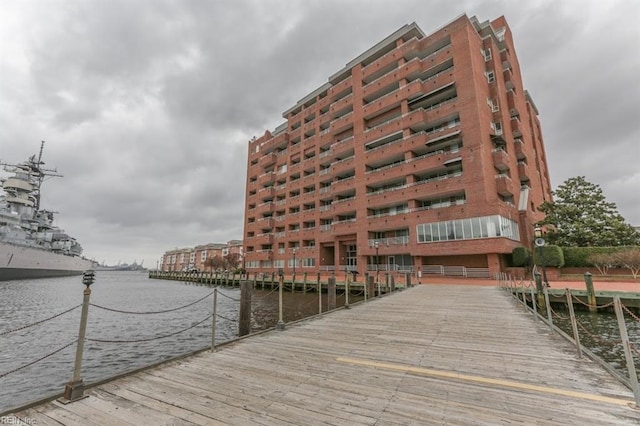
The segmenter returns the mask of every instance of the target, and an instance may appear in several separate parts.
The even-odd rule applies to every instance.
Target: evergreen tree
[[[566,180],[554,193],[554,202],[544,202],[539,208],[547,217],[538,224],[550,226],[547,231],[546,237],[549,242],[560,246],[624,246],[640,244],[640,234],[630,225],[626,223],[624,219],[618,212],[615,203],[607,202],[600,187],[587,181],[583,175]]]

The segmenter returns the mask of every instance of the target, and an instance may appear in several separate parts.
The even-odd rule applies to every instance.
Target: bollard
[[[217,308],[217,288],[215,288],[213,293],[213,297],[212,318],[212,326],[211,347],[211,352],[214,352],[215,348],[215,336],[216,330]]]
[[[240,286],[241,291],[240,298],[239,323],[239,336],[249,335],[251,331],[251,310],[252,288],[252,284],[248,281],[241,281]]]
[[[548,289],[547,287],[544,287],[544,292],[545,306],[547,314],[547,318],[550,329],[553,334],[554,331],[553,322],[549,296]]]
[[[364,295],[364,301],[366,304],[367,300],[368,292],[369,276],[367,272],[365,272],[363,287]]]
[[[320,280],[320,274],[318,271],[317,276],[317,286],[316,288],[318,293],[319,307],[319,314],[323,313],[322,312],[322,288]],[[335,275],[334,277],[334,285],[335,283]]]
[[[276,329],[281,331],[285,329],[285,324],[283,320],[283,294],[284,276],[284,272],[281,268],[279,271],[279,319],[276,325]]]
[[[336,308],[336,280],[335,275],[333,275],[329,278],[327,288],[327,308],[328,310],[332,310]]]
[[[345,309],[349,309],[350,308],[349,303],[349,291],[350,293],[348,276],[346,273],[345,278],[345,302],[344,307]]]
[[[597,312],[597,303],[595,291],[592,279],[592,274],[587,271],[584,275],[587,293],[587,300],[589,307],[589,312]]]
[[[411,278],[411,274],[407,273],[405,273],[406,281],[406,288],[408,288],[412,287]]]
[[[367,288],[370,298],[376,297],[375,296],[375,291],[376,291],[375,287],[374,276],[369,276],[368,280],[366,282]]]
[[[390,284],[391,292],[395,292],[396,290],[395,283],[395,279],[394,275],[390,275]]]
[[[66,384],[63,396],[59,402],[68,403],[87,397],[83,395],[84,389],[84,383],[80,376],[82,363],[84,343],[85,337],[89,303],[91,293],[90,286],[95,281],[95,274],[93,270],[84,271],[82,283],[86,286],[83,292],[83,303],[77,345],[73,376],[71,380]]]
[[[536,290],[538,294],[541,294],[543,291],[543,286],[541,277],[540,273],[536,272],[535,274],[534,272],[534,277],[536,285]]]

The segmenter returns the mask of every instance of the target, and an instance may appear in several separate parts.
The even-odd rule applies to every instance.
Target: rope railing
[[[0,379],[6,376],[24,369],[42,361],[62,351],[77,342],[77,340],[74,340],[69,343],[35,360],[6,372],[0,374]]]
[[[139,339],[118,340],[102,339],[98,339],[85,337],[85,340],[93,342],[102,343],[136,343],[152,341],[167,338],[185,332],[194,328],[198,326],[213,317],[211,313],[210,315],[186,328],[180,330],[175,332],[164,335],[147,338]]]
[[[11,334],[52,320],[81,307],[80,328],[77,339],[39,358],[6,372],[0,372],[0,378],[33,366],[77,343],[73,377],[66,385],[63,398],[72,401],[81,398],[84,388],[80,375],[85,341],[94,344],[126,344],[150,342],[169,338],[201,327],[211,329],[211,350],[215,350],[216,322],[220,320],[232,323],[238,323],[239,327],[237,337],[246,334],[242,332],[243,323],[247,310],[251,318],[251,303],[272,297],[276,291],[280,294],[279,301],[280,321],[275,328],[281,330],[285,327],[279,327],[283,308],[282,293],[286,286],[281,277],[268,293],[253,297],[244,295],[245,287],[257,288],[260,284],[255,281],[245,280],[241,283],[241,297],[237,298],[219,291],[223,284],[218,284],[214,290],[191,302],[178,306],[165,309],[140,311],[122,309],[90,303],[91,285],[96,277],[93,271],[86,271],[82,280],[85,286],[83,303],[44,319],[22,326],[0,332],[0,336]],[[109,338],[86,335],[88,312],[90,307],[108,312],[129,315],[152,315],[169,313],[187,309],[213,296],[213,301],[209,314],[186,327],[149,336],[117,336],[121,338]],[[307,282],[306,275],[303,284],[305,294],[308,285],[310,289],[315,290],[314,296],[304,301],[297,299],[296,306],[286,306],[289,315],[296,321],[300,315],[316,315],[308,313],[313,305],[318,304],[318,313],[323,313],[323,285],[319,279],[315,282]],[[357,293],[353,293],[345,282],[344,291],[338,292],[334,277],[326,286],[328,305],[333,309],[339,298],[344,300],[344,307],[348,307],[348,295],[353,294],[356,298],[366,293],[366,287]],[[236,309],[232,304],[239,303],[238,319],[226,314],[217,313],[217,298],[219,294],[231,303],[226,304],[227,308]],[[286,284],[291,293],[297,293],[296,288],[300,281]],[[378,282],[378,296],[382,295],[381,286]],[[389,291],[391,287],[385,286],[385,292]],[[225,330],[229,331],[229,325],[225,325]],[[333,294],[330,298],[330,288]]]
[[[91,303],[89,305],[94,307],[100,309],[112,312],[124,314],[146,315],[153,314],[159,314],[177,311],[192,306],[209,297],[214,293],[212,292],[199,299],[186,305],[174,308],[164,310],[156,311],[148,311],[144,312],[120,310],[106,307]]]
[[[0,332],[0,336],[7,335],[19,331],[41,324],[54,319],[72,311],[83,305],[79,304],[75,306],[57,314],[47,318],[16,328]]]

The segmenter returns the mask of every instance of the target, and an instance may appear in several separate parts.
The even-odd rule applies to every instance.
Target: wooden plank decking
[[[577,357],[573,347],[531,316],[497,288],[447,285],[422,285],[390,296],[289,326],[285,331],[260,334],[224,347],[213,353],[207,352],[113,381],[86,391],[89,397],[67,405],[55,401],[14,414],[38,425],[112,425],[121,424],[150,425],[225,424],[248,425],[303,425],[488,424],[558,424],[577,425],[640,424],[640,412],[631,407],[634,395],[595,363]]]

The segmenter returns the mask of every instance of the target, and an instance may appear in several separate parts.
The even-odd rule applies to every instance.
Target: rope
[[[60,352],[65,349],[77,342],[77,339],[73,341],[54,351],[36,360],[4,373],[0,373],[0,378],[4,377],[8,375],[21,370],[37,363],[49,357],[54,355],[59,352]]]
[[[4,332],[0,332],[0,336],[2,336],[18,331],[37,325],[53,319],[63,315],[74,310],[75,309],[81,306],[81,304],[79,304],[65,311],[45,319],[14,329],[5,331]]]
[[[579,327],[590,337],[595,341],[601,344],[605,344],[610,347],[612,348],[616,346],[617,344],[621,344],[623,340],[619,339],[611,341],[607,341],[599,338],[599,336],[595,335],[592,333],[586,328],[576,319],[576,322]]]
[[[111,308],[105,307],[91,303],[89,304],[94,307],[112,312],[120,313],[125,314],[158,314],[171,312],[183,309],[191,306],[207,298],[213,294],[212,292],[193,302],[183,306],[166,310],[156,311],[140,312],[119,310]]]
[[[115,340],[99,339],[85,338],[85,340],[94,342],[103,343],[136,343],[157,340],[173,336],[186,331],[192,329],[206,321],[212,317],[212,313],[202,320],[184,329],[165,335],[161,336],[157,336],[149,338],[132,340]]]
[[[220,295],[229,299],[233,301],[239,302],[240,300],[239,298],[237,299],[227,295],[221,292],[218,292],[218,295]]]
[[[572,294],[571,293],[571,298],[580,304],[586,307],[594,307],[598,309],[603,309],[614,305],[614,302],[610,302],[604,305],[594,305],[596,306],[588,305],[590,304],[584,302]]]
[[[216,314],[217,319],[218,318],[221,318],[228,321],[232,322],[236,322],[237,320],[229,318],[219,314]]]
[[[550,306],[550,310],[555,317],[560,319],[563,320],[570,320],[570,317],[568,316],[562,316],[560,315],[556,312]]]
[[[631,312],[625,305],[621,303],[621,305],[624,311],[630,315],[636,322],[639,322],[640,320],[640,318]]]

